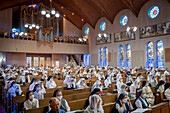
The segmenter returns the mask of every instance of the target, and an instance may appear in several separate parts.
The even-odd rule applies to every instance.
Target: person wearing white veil
[[[64,81],[63,80],[63,84],[67,84],[69,82],[70,76],[67,75]]]
[[[108,89],[109,85],[111,85],[110,76],[108,75],[105,76],[104,85],[106,89],[107,87]]]
[[[22,95],[22,91],[20,85],[18,84],[15,83],[17,82],[12,82],[10,88],[9,87],[8,92],[10,95],[14,97]],[[7,95],[8,98],[8,93]]]
[[[95,94],[91,97],[89,104],[90,103],[89,105],[84,112],[85,113],[104,113],[104,111],[102,105],[102,100],[100,96]]]
[[[46,93],[46,91],[42,82],[43,81],[38,81],[37,84],[40,84],[41,91],[44,93]]]
[[[66,89],[69,90],[77,88],[76,87],[75,81],[74,78],[70,78],[68,83],[67,84],[67,85]]]
[[[130,96],[134,98],[136,98],[136,91],[137,85],[137,81],[134,81],[132,85],[130,87]]]
[[[102,94],[102,88],[103,88],[102,84],[100,80],[97,80],[92,87],[91,92],[96,88],[99,88]]]
[[[121,78],[119,79],[117,79],[116,84],[117,88],[117,92],[119,92],[120,89],[121,91],[121,86],[123,83],[123,79]]]
[[[166,75],[164,74],[162,74],[160,80],[158,81],[163,80],[165,83],[166,81]]]
[[[81,89],[88,88],[88,86],[87,86],[84,78],[82,78],[78,81],[77,85],[77,89]]]
[[[128,95],[127,89],[127,85],[123,83],[121,86],[119,91],[118,92],[118,98],[119,96],[122,92],[124,92]]]

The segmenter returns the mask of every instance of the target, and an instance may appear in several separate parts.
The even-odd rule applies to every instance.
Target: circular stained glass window
[[[121,25],[124,26],[128,23],[128,17],[125,15],[121,17],[120,22]]]
[[[103,31],[106,29],[106,23],[104,22],[103,21],[100,25],[100,30]]]
[[[86,27],[85,30],[85,34],[88,35],[89,33],[89,27]]]
[[[157,17],[160,11],[159,7],[157,6],[152,6],[148,11],[148,16],[152,19]]]

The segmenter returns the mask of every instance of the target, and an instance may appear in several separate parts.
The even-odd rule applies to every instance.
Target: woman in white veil
[[[91,92],[96,88],[99,88],[101,91],[102,93],[102,88],[103,88],[102,84],[100,80],[97,80],[92,87]]]
[[[94,94],[91,98],[90,100],[90,104],[89,105],[84,112],[85,113],[104,113],[104,111],[102,105],[102,100],[99,95]]]
[[[82,78],[78,81],[77,86],[78,89],[83,89],[88,87],[86,84],[85,80],[86,79]]]

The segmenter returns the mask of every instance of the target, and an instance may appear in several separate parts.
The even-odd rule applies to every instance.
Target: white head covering
[[[89,113],[104,113],[104,111],[102,105],[102,100],[99,95],[94,94],[91,98],[89,102],[90,103],[88,107],[87,107],[85,111],[87,111]],[[99,107],[98,105],[99,102]]]
[[[86,83],[83,84],[83,86],[81,86],[81,82],[86,80],[83,78],[82,78],[78,81],[77,86],[78,88],[82,88],[86,87]]]
[[[99,88],[102,92],[102,87],[99,86],[102,84],[100,80],[97,80],[92,87],[91,92],[96,88]]]

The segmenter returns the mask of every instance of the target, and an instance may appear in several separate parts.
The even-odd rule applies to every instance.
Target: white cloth
[[[54,81],[50,81],[50,80],[46,82],[46,88],[55,88],[57,86],[55,82]]]

